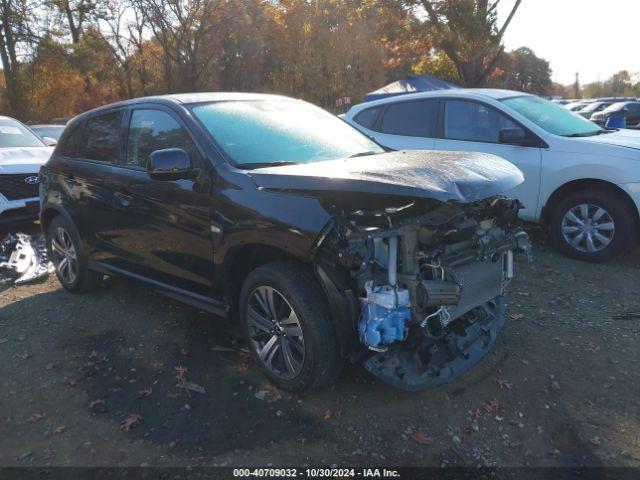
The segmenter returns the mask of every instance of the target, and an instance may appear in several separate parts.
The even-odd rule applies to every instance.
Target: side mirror
[[[45,143],[48,146],[54,146],[57,144],[57,140],[54,139],[50,137],[45,136],[41,138]]]
[[[177,148],[170,148],[153,151],[149,156],[148,173],[151,178],[157,180],[176,180],[188,177],[192,172],[192,167],[189,155],[185,150]]]
[[[525,131],[521,128],[508,128],[499,130],[499,137],[498,139],[499,143],[517,145],[522,145],[526,143],[526,136]]]

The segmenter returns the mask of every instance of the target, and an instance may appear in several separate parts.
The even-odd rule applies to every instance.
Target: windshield
[[[43,142],[33,133],[16,120],[6,118],[4,119],[0,119],[0,148],[31,147],[40,147],[44,146]]]
[[[503,103],[548,132],[556,135],[567,136],[583,136],[596,135],[607,131],[594,123],[582,117],[571,112],[565,108],[539,97],[527,95],[528,96],[513,97],[502,100]]]
[[[384,150],[357,130],[338,118],[319,108],[301,101],[289,100],[260,100],[256,101],[232,101],[218,102],[195,106],[193,112],[220,146],[237,166],[252,168],[273,164],[294,163],[304,163],[380,153]]]

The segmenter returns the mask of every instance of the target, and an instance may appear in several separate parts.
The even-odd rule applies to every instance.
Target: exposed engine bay
[[[505,320],[505,290],[514,275],[514,253],[532,254],[529,240],[518,219],[519,202],[501,197],[493,197],[471,203],[445,202],[414,203],[375,210],[350,212],[336,217],[331,231],[324,240],[324,248],[330,248],[339,259],[339,265],[347,269],[361,306],[357,325],[359,340],[368,352],[365,367],[377,377],[399,388],[414,391],[449,381],[473,366],[492,348]]]

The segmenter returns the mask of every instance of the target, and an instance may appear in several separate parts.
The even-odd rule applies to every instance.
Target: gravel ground
[[[640,466],[640,383],[638,342],[640,331],[640,251],[606,265],[580,263],[552,252],[542,239],[535,240],[535,264],[517,263],[518,278],[510,285],[509,318],[493,353],[455,382],[417,394],[398,391],[373,379],[359,366],[350,367],[338,383],[325,392],[298,399],[268,385],[243,348],[212,316],[172,301],[142,285],[115,279],[94,293],[77,296],[64,291],[53,276],[37,284],[15,287],[0,278],[0,466],[55,465],[92,466],[183,466],[188,465],[279,466],[378,465],[385,466],[432,465],[547,466]]]

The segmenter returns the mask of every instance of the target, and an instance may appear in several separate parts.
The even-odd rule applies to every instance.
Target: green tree
[[[551,78],[551,71],[549,62],[539,57],[528,47],[520,47],[522,48],[504,54],[500,60],[496,69],[492,74],[489,80],[489,84],[493,86],[542,95],[551,95],[553,90]]]

